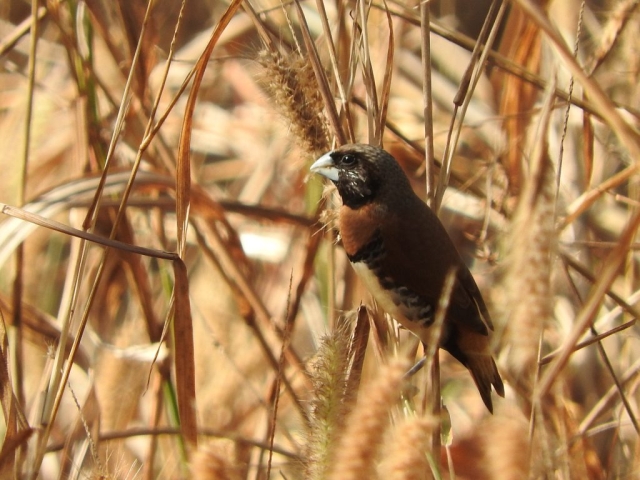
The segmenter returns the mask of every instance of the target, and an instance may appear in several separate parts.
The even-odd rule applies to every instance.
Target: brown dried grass
[[[464,111],[452,122],[454,98],[470,63],[474,40],[464,34],[478,32],[484,17],[480,5],[456,10],[454,1],[433,2],[430,14],[405,2],[371,3],[189,2],[160,8],[107,2],[26,4],[13,0],[0,4],[0,152],[0,202],[8,205],[0,222],[0,351],[4,441],[0,453],[1,477],[176,478],[264,478],[270,464],[271,477],[321,478],[350,451],[372,478],[620,478],[638,475],[637,296],[638,157],[638,1],[537,2],[515,0]],[[329,146],[355,140],[382,144],[401,161],[419,194],[425,195],[425,170],[437,177],[446,151],[446,188],[440,214],[490,302],[496,328],[496,351],[508,392],[489,419],[467,372],[443,353],[440,358],[443,401],[451,421],[452,441],[441,456],[432,446],[425,372],[412,377],[403,390],[399,366],[389,384],[386,365],[404,354],[412,339],[374,310],[345,316],[367,298],[335,241],[334,227],[317,222],[327,203],[320,179],[308,179],[308,163]],[[431,18],[431,69],[420,65],[426,18]],[[433,130],[433,156],[425,169],[425,137]],[[423,81],[430,78],[434,102],[423,99]],[[429,128],[424,132],[425,105],[432,105]],[[578,34],[577,60],[570,45]],[[447,140],[459,134],[454,151]]]

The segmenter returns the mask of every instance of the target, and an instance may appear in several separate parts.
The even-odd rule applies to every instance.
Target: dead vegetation
[[[12,0],[0,4],[0,198],[4,214],[0,220],[0,377],[2,412],[1,478],[406,479],[636,478],[640,472],[639,379],[637,246],[640,152],[638,91],[640,13],[635,0],[364,2],[160,2],[54,1],[25,3]],[[374,308],[341,251],[331,219],[337,196],[317,178],[308,178],[309,163],[334,145],[354,141],[381,144],[401,162],[417,190],[438,212],[481,287],[496,322],[495,351],[508,393],[489,416],[467,372],[446,354],[407,380],[403,374],[422,354],[413,338]],[[443,406],[441,418],[433,417],[431,371],[439,372]]]

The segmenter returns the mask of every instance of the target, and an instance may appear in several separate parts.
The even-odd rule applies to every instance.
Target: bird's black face
[[[371,154],[373,147],[362,145],[353,145],[343,147],[328,153],[319,158],[311,167],[311,171],[318,173],[332,180],[336,186],[344,204],[354,209],[362,206],[372,201],[378,189],[380,182],[379,168]]]
[[[377,178],[376,171],[370,161],[362,155],[356,152],[344,152],[337,151],[331,155],[338,170],[338,180],[334,182],[342,199],[344,204],[352,208],[356,208],[365,204],[372,200],[377,189],[379,179]]]

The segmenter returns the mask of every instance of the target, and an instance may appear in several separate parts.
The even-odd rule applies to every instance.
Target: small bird
[[[414,192],[404,171],[390,154],[379,148],[363,144],[348,144],[325,154],[313,163],[309,170],[327,177],[335,184],[343,203],[339,211],[338,224],[343,246],[352,265],[367,288],[382,308],[426,344],[446,277],[451,269],[455,269],[456,277],[441,335],[439,346],[449,352],[469,370],[487,408],[492,414],[491,384],[499,395],[504,397],[504,386],[489,348],[489,332],[493,327],[487,308],[476,283],[437,216]]]

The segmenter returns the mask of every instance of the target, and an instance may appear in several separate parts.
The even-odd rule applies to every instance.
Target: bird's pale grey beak
[[[310,171],[324,176],[333,181],[339,181],[339,171],[336,167],[332,157],[331,156],[332,152],[328,152],[316,160],[310,167]]]

